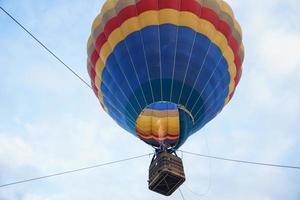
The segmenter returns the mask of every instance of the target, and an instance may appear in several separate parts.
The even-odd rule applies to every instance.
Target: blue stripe
[[[191,129],[190,133],[185,134],[186,138],[181,138],[184,142],[189,135],[197,131],[210,121],[223,106],[225,98],[227,97],[230,78],[228,71],[228,64],[222,54],[221,50],[205,36],[195,32],[191,29],[186,27],[179,27],[169,24],[157,26],[150,26],[131,34],[123,41],[116,46],[113,52],[108,58],[103,71],[101,90],[103,94],[105,104],[109,110],[109,114],[124,128],[135,135],[135,126],[131,121],[137,119],[139,113],[150,104],[161,101],[170,101],[176,104],[182,104],[190,111],[195,118],[196,123]],[[163,92],[163,100],[161,97],[161,89]],[[152,98],[152,90],[154,98]]]
[[[159,103],[154,103],[146,107],[149,109],[160,110],[174,110],[178,109],[178,105],[173,103],[163,102],[162,103],[158,102]]]

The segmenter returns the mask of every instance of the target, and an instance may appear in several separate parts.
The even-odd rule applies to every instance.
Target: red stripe
[[[227,39],[229,46],[233,49],[235,59],[234,62],[236,66],[238,75],[241,67],[241,61],[239,55],[239,48],[236,39],[232,36],[230,26],[224,21],[220,19],[216,13],[212,10],[203,6],[199,5],[196,1],[192,0],[183,0],[185,1],[175,0],[172,1],[168,0],[163,0],[159,1],[159,5],[156,1],[141,0],[135,5],[131,5],[122,9],[118,15],[109,20],[105,26],[104,31],[97,37],[96,42],[96,48],[92,54],[91,61],[92,67],[95,67],[97,60],[99,57],[99,52],[102,47],[111,33],[129,18],[135,17],[142,13],[146,11],[153,10],[157,10],[166,8],[170,8],[175,9],[179,11],[188,11],[193,13],[199,17],[211,22],[215,26],[217,30],[223,33]],[[235,81],[235,86],[238,84],[239,78],[236,74]]]
[[[99,53],[98,52],[94,50],[90,58],[90,63],[89,63],[91,67],[92,70],[92,68],[95,69],[96,64],[99,58]]]
[[[96,75],[95,69],[92,67],[90,69],[90,76],[93,83],[94,83],[94,82]]]
[[[96,47],[102,47],[107,40],[105,33],[105,29],[104,32],[103,32],[97,37],[96,42],[96,46],[95,44],[96,49],[94,51],[100,52],[100,49]],[[115,23],[116,23],[116,20],[113,18],[111,19],[114,20],[109,22],[110,24]],[[119,25],[115,25],[116,27]]]
[[[142,133],[139,131],[136,132],[140,135],[139,136],[148,138],[149,137],[156,138],[160,139],[158,138],[164,138],[168,137],[174,139],[180,138],[179,137],[179,135],[175,136],[174,135],[166,134],[161,137],[157,134],[155,133],[147,134],[147,135]]]
[[[119,27],[122,23],[128,19],[136,16],[139,14],[148,10],[157,10],[165,8],[171,8],[176,9],[182,11],[187,11],[191,12],[204,19],[213,23],[216,28],[225,35],[228,41],[229,45],[232,49],[236,58],[238,58],[235,63],[238,68],[241,65],[240,60],[238,53],[239,49],[236,40],[232,37],[231,33],[230,28],[227,23],[219,19],[217,14],[211,9],[205,7],[201,7],[198,3],[193,0],[185,0],[182,4],[182,8],[178,9],[179,1],[172,1],[166,0],[160,1],[159,9],[157,3],[153,1],[149,2],[150,1],[141,0],[143,1],[138,2],[137,7],[138,12],[136,12],[136,7],[133,5],[127,7],[120,11],[118,15],[109,20],[105,27],[104,32],[100,34],[97,38],[96,43],[96,50],[99,52],[101,48],[107,40],[106,41],[105,36],[109,36],[113,30]],[[225,28],[228,31],[224,31]]]
[[[133,17],[138,16],[137,10],[135,6],[128,6],[127,9],[123,9],[119,12],[118,17],[117,16],[119,22],[119,26],[128,19]]]
[[[230,94],[229,98],[229,102],[231,100],[235,92],[235,90]]]
[[[203,10],[202,9],[206,7],[202,7],[200,4],[193,0],[194,1],[188,0],[190,1],[182,1],[181,8],[180,10],[183,11],[187,11],[191,12],[200,17],[201,17],[201,16],[203,12]]]
[[[101,102],[100,103],[101,107],[105,110],[104,104]]]
[[[92,55],[91,56],[90,63],[89,61],[90,69],[89,74],[90,76],[93,89],[93,90],[97,97],[98,97],[98,89],[93,87],[95,84],[96,70],[95,72],[96,64],[97,60],[99,59],[99,55],[97,51],[93,51]]]
[[[94,92],[97,97],[98,97],[98,90],[94,83],[92,81],[91,85],[92,83],[92,87]]]
[[[217,14],[218,13],[216,13],[212,10],[211,9],[206,7],[202,7],[202,9],[201,18],[205,19],[210,22],[219,30],[219,22],[220,20]]]
[[[136,4],[137,11],[138,9],[138,14],[140,14],[148,10],[157,10],[159,9],[159,5],[158,5],[157,1],[141,0]],[[135,6],[134,4],[133,6]],[[125,7],[124,9],[126,9]]]
[[[155,146],[159,147],[161,144],[162,143],[158,140],[151,138],[152,139],[141,138],[144,142],[153,146]],[[166,143],[170,145],[176,145],[178,143],[178,139],[174,140],[170,139],[165,139],[164,138],[163,143],[167,144]]]
[[[215,27],[226,36],[232,49],[238,53],[237,41],[233,37],[231,40],[230,27],[226,22],[219,19],[217,14],[211,9],[205,7],[201,7],[198,3],[193,0],[185,0],[182,4],[182,8],[178,8],[179,1],[172,1],[166,0],[160,1],[160,8],[157,7],[157,3],[154,1],[150,1],[142,0],[136,5],[138,12],[136,12],[136,7],[133,5],[126,7],[116,16],[109,20],[105,26],[104,32],[100,34],[97,38],[96,43],[96,49],[98,52],[107,40],[105,38],[105,34],[108,38],[112,31],[119,27],[123,22],[130,18],[135,17],[143,12],[150,10],[157,10],[167,8],[171,8],[176,9],[180,11],[188,11],[193,13],[200,17],[209,21],[214,24]],[[224,32],[224,25],[228,31]],[[238,55],[237,53],[237,57],[239,57]]]
[[[180,10],[181,4],[181,0],[171,0],[173,1],[167,0],[162,0],[160,1],[159,2],[159,9],[170,8],[177,10]]]
[[[220,32],[222,32],[226,37],[227,38],[231,37],[231,31],[232,33],[231,29],[227,23],[222,20],[219,21],[219,27],[218,25]]]
[[[96,74],[95,67],[91,66],[90,65],[90,69],[89,76],[90,74],[92,88],[96,96],[98,97],[98,90],[96,86],[95,85],[95,80]]]

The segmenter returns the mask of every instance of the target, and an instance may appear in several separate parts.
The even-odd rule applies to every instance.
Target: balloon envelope
[[[176,148],[180,147],[190,135],[196,132],[215,117],[231,99],[238,84],[241,76],[244,53],[242,41],[241,29],[235,18],[229,5],[222,0],[107,0],[93,24],[91,35],[88,42],[88,69],[94,91],[105,111],[123,128],[153,146],[165,145]]]

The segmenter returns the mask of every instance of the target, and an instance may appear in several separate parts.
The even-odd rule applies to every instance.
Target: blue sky
[[[12,181],[85,166],[151,152],[150,148],[117,126],[102,110],[94,94],[15,25],[4,14],[0,12],[0,75],[0,184]],[[300,166],[300,137],[299,132],[300,104],[300,58],[299,54],[300,38],[300,3],[296,0],[255,0],[251,1],[229,0],[243,29],[246,53],[242,80],[233,99],[220,115],[186,143],[182,148],[195,152],[248,160],[296,165]],[[243,199],[248,200],[279,200],[283,199],[300,200],[300,172],[289,170],[235,164],[205,159],[184,155],[184,160],[187,180],[182,190],[188,200],[200,199],[221,200]],[[26,200],[133,199],[180,199],[179,192],[168,198],[164,198],[147,190],[147,169],[151,158],[143,158],[131,162],[69,175],[0,189],[0,200]],[[11,0],[0,1],[0,5],[9,11],[83,77],[88,80],[86,65],[86,42],[89,35],[92,21],[98,13],[103,2],[98,0],[80,1],[52,0],[54,1]],[[189,190],[203,195],[209,187],[209,192],[200,198]]]

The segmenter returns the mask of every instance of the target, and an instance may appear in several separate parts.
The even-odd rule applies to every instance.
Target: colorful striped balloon
[[[244,57],[241,29],[229,5],[222,0],[107,0],[92,26],[92,32],[88,42],[88,70],[94,91],[105,111],[122,127],[152,146],[158,147],[162,145],[175,148],[180,147],[190,135],[196,132],[215,117],[231,99],[238,84],[242,73],[242,64]]]

